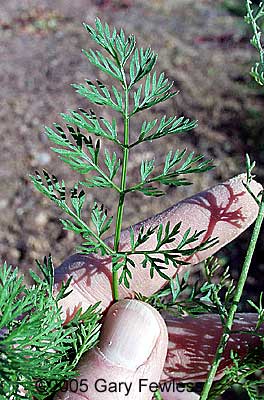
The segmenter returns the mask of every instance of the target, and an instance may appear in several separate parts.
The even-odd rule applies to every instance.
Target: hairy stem
[[[116,225],[114,241],[114,251],[118,253],[120,237],[122,228],[123,213],[124,207],[124,203],[126,188],[126,182],[127,170],[129,151],[129,100],[128,88],[125,80],[124,88],[125,92],[125,104],[123,118],[124,116],[124,146],[123,153],[122,172],[121,179],[119,200],[117,212]],[[113,264],[112,276],[113,280],[112,286],[113,294],[113,298],[117,301],[119,297],[118,292],[118,271],[115,271]]]
[[[262,199],[260,205],[258,215],[255,224],[251,239],[244,262],[239,280],[237,285],[232,304],[229,311],[222,336],[219,343],[214,360],[201,394],[200,400],[207,400],[211,388],[215,377],[224,351],[229,338],[235,315],[247,278],[252,259],[256,245],[259,235],[264,216],[264,197],[262,194]]]

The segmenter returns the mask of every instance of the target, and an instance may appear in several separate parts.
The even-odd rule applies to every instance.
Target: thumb
[[[157,311],[148,304],[134,300],[124,300],[114,304],[109,310],[103,325],[101,336],[98,346],[89,352],[81,361],[78,367],[80,375],[78,379],[80,390],[76,393],[58,393],[56,400],[68,399],[77,400],[83,399],[96,400],[120,400],[125,398],[129,400],[150,400],[157,389],[164,365],[168,343],[167,330],[164,321]],[[80,386],[81,381],[85,382],[87,389],[85,393]]]

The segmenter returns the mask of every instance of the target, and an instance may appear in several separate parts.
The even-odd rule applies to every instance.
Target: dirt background
[[[63,215],[57,208],[35,190],[28,177],[29,173],[44,168],[66,181],[70,188],[78,178],[49,151],[49,144],[43,132],[43,126],[60,121],[59,113],[79,107],[89,107],[85,99],[76,94],[70,84],[83,82],[84,78],[108,80],[92,66],[81,53],[82,48],[96,47],[80,24],[83,20],[92,24],[97,15],[112,26],[123,27],[127,33],[136,33],[139,45],[144,46],[151,45],[159,54],[158,71],[165,71],[180,92],[177,97],[141,115],[132,124],[131,135],[135,137],[143,118],[148,119],[163,115],[183,115],[199,120],[199,127],[190,133],[170,138],[145,145],[131,153],[128,182],[136,181],[142,156],[146,158],[155,155],[157,164],[161,163],[165,153],[171,149],[187,147],[214,159],[216,168],[213,172],[191,177],[194,185],[181,189],[169,188],[168,196],[158,199],[143,198],[140,194],[133,194],[128,199],[125,210],[125,224],[128,225],[162,210],[186,196],[244,171],[244,156],[247,151],[256,159],[258,180],[263,181],[264,172],[263,167],[264,160],[262,135],[263,119],[263,91],[254,84],[248,73],[253,59],[257,56],[248,42],[249,32],[242,19],[225,7],[223,1],[159,0],[147,1],[115,0],[37,1],[6,1],[0,12],[0,59],[1,101],[0,116],[1,122],[0,191],[0,252],[2,260],[14,265],[18,265],[26,271],[33,266],[36,258],[40,259],[51,252],[56,266],[73,251],[79,240],[72,234],[63,230],[58,218]],[[230,246],[224,256],[235,263],[234,276],[238,275],[248,235],[244,236]],[[104,203],[112,216],[116,211],[116,201],[112,194],[89,190],[89,198],[92,204],[94,200]],[[264,268],[261,247],[255,260],[255,269],[249,280],[249,293],[256,296],[255,283]],[[108,110],[100,110],[106,117]]]
[[[169,188],[166,198],[152,200],[138,195],[130,196],[126,204],[124,224],[129,225],[160,211],[186,196],[244,171],[244,158],[247,151],[257,162],[258,180],[263,183],[264,171],[264,145],[262,137],[264,122],[263,111],[264,91],[256,86],[248,74],[252,61],[257,55],[248,42],[249,32],[241,18],[224,6],[225,1],[215,0],[119,0],[56,0],[11,0],[7,2],[2,0],[0,14],[0,73],[1,89],[0,128],[1,142],[0,165],[0,249],[1,259],[26,271],[34,265],[34,261],[52,252],[55,265],[59,265],[65,257],[73,253],[78,241],[71,233],[64,231],[58,219],[63,214],[34,189],[28,177],[29,173],[44,168],[64,179],[70,188],[78,178],[49,151],[49,144],[43,133],[43,126],[60,121],[59,113],[79,107],[89,107],[85,100],[76,95],[70,84],[83,82],[85,78],[106,80],[81,54],[81,49],[95,47],[81,24],[82,20],[91,24],[98,15],[112,26],[123,27],[127,33],[136,33],[139,44],[143,46],[151,45],[159,54],[157,69],[166,73],[180,91],[177,97],[146,113],[132,123],[132,136],[136,136],[142,118],[146,119],[164,115],[183,115],[199,120],[199,127],[190,133],[156,142],[138,149],[131,154],[128,182],[137,180],[141,158],[155,156],[157,164],[162,162],[164,154],[171,149],[187,147],[214,159],[216,169],[210,173],[191,177],[194,185],[181,189]],[[221,253],[221,257],[230,261],[233,276],[237,278],[250,233],[246,233]],[[262,288],[262,274],[264,270],[263,247],[260,243],[249,279],[246,292],[247,297],[256,298]],[[104,202],[112,216],[116,213],[115,198],[109,193],[95,191],[89,191],[89,201]]]

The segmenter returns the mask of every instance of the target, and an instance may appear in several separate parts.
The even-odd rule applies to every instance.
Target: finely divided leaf
[[[148,48],[144,51],[141,47],[140,49],[136,49],[131,59],[130,66],[130,80],[129,89],[137,82],[150,73],[155,65],[157,59],[157,55],[150,49],[152,48]],[[148,81],[148,76],[147,78],[145,88],[145,95],[148,96],[150,85]]]
[[[98,118],[91,108],[88,113],[86,110],[79,108],[79,111],[70,110],[68,114],[62,113],[61,115],[63,119],[67,122],[76,126],[79,128],[86,130],[86,132],[91,133],[97,136],[102,137],[114,142],[119,145],[121,144],[117,137],[117,132],[116,119],[113,118],[111,123],[103,117]],[[57,144],[60,144],[64,146],[66,144],[58,142]]]
[[[107,210],[105,209],[103,203],[100,208],[96,202],[95,201],[91,214],[91,219],[96,229],[98,236],[101,237],[105,232],[109,230],[110,227],[113,220],[113,217],[107,218]]]
[[[75,84],[71,85],[76,89],[76,92],[87,99],[91,102],[98,105],[109,106],[114,110],[123,113],[123,103],[122,94],[116,88],[112,87],[112,90],[114,94],[114,99],[107,87],[103,83],[96,79],[96,84],[89,80],[86,80],[86,85],[82,84]]]
[[[191,121],[182,117],[169,117],[163,116],[158,126],[154,132],[151,132],[158,123],[157,119],[149,122],[145,121],[143,122],[138,140],[131,144],[131,148],[132,147],[142,142],[146,141],[150,141],[161,138],[168,135],[175,134],[179,134],[184,133],[193,129],[197,126],[197,120]],[[136,101],[139,106],[139,99],[136,95]]]
[[[127,39],[122,28],[118,34],[116,29],[114,27],[112,34],[109,27],[107,23],[102,24],[98,17],[95,22],[95,29],[87,24],[83,24],[86,29],[90,34],[92,39],[97,43],[113,58],[113,62],[107,58],[102,54],[98,55],[98,52],[95,56],[91,52],[91,59],[88,57],[91,62],[99,68],[105,72],[109,73],[109,69],[113,71],[118,75],[117,79],[124,83],[119,74],[121,73],[122,69],[133,52],[135,48],[136,41],[134,35],[130,35]],[[107,68],[108,70],[104,71],[104,68]]]
[[[158,78],[156,72],[154,72],[151,79],[151,75],[147,76],[145,84],[145,91],[144,96],[145,97],[141,98],[143,86],[142,83],[139,87],[138,90],[134,92],[134,107],[131,116],[138,112],[151,107],[172,97],[179,93],[171,90],[173,87],[173,81],[171,84],[162,72]]]
[[[152,160],[142,160],[141,165],[140,174],[141,172],[141,183],[147,182],[146,181],[148,177],[152,172],[154,169],[154,164],[155,160],[154,159]]]

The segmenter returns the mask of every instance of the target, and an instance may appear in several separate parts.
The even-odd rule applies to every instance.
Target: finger
[[[255,220],[258,210],[256,202],[243,186],[245,175],[241,175],[182,201],[160,214],[141,222],[133,227],[136,237],[141,227],[147,228],[170,222],[171,227],[182,221],[180,233],[168,247],[172,248],[177,246],[183,234],[191,227],[191,232],[205,230],[197,245],[211,236],[218,237],[219,243],[214,247],[195,255],[187,261],[194,264],[206,258],[239,235]],[[111,257],[102,257],[93,254],[85,255],[75,254],[65,261],[55,272],[55,280],[57,284],[71,276],[73,277],[72,286],[73,292],[65,300],[65,305],[71,314],[75,307],[82,305],[84,308],[100,300],[103,308],[108,307],[112,300],[112,288]],[[135,291],[147,296],[151,295],[166,283],[156,272],[153,279],[150,278],[149,270],[141,267],[142,255],[132,257],[137,267],[132,270],[133,277],[130,283],[130,290],[120,284],[119,291],[120,298],[132,296]],[[120,249],[124,251],[130,249],[129,228],[121,233]],[[154,249],[156,243],[154,234],[148,241],[141,246],[141,250]],[[180,266],[177,272],[173,265],[169,264],[165,274],[171,277],[185,268]],[[259,193],[263,186],[253,180],[250,187],[255,196]],[[113,237],[106,240],[110,246],[113,242]]]
[[[169,248],[174,248],[180,241],[184,233],[191,227],[191,232],[198,231],[196,232],[205,231],[198,242],[193,243],[192,247],[195,247],[210,237],[218,237],[219,243],[212,248],[195,254],[189,261],[193,264],[195,264],[205,259],[217,251],[239,235],[255,221],[258,211],[258,206],[254,199],[248,192],[244,186],[246,179],[246,174],[242,174],[222,183],[217,185],[182,201],[176,204],[159,214],[137,224],[133,228],[136,235],[142,226],[146,228],[155,226],[159,224],[165,225],[170,222],[171,227],[181,222],[181,228],[180,233],[173,242],[168,245]],[[122,245],[129,249],[129,230],[127,229],[122,232],[121,241]],[[258,182],[252,181],[250,188],[256,196],[263,188]],[[153,248],[156,244],[155,235],[153,235],[147,243],[141,246],[144,249]]]
[[[197,253],[192,257],[187,257],[188,262],[193,265],[206,259],[239,235],[249,226],[253,223],[257,216],[258,210],[258,205],[242,184],[246,182],[246,175],[242,174],[224,183],[215,186],[203,192],[197,194],[180,202],[159,214],[137,224],[133,227],[136,237],[142,225],[145,229],[162,224],[164,227],[168,221],[172,227],[181,222],[181,227],[180,232],[172,243],[166,245],[166,248],[176,248],[186,231],[191,228],[190,234],[196,232],[205,231],[198,241],[193,243],[188,247],[195,247],[204,242],[210,237],[217,237],[219,241],[218,244],[204,251]],[[135,256],[132,258],[139,267],[133,270],[133,278],[131,282],[131,289],[148,297],[162,287],[166,283],[163,278],[156,273],[154,279],[150,279],[149,270],[140,267],[143,257]],[[121,241],[121,247],[124,251],[130,249],[129,239],[130,231],[127,229],[122,232]],[[156,235],[152,235],[149,240],[140,247],[141,251],[155,248],[156,244]],[[184,271],[186,267],[181,267],[176,270],[174,266],[170,263],[165,271],[168,276],[172,277],[178,272]],[[262,189],[261,185],[255,181],[252,181],[250,188],[256,196]],[[183,260],[187,258],[182,257]]]
[[[163,380],[169,380],[173,379],[179,382],[191,382],[196,381],[200,382],[206,379],[209,370],[214,358],[223,330],[219,316],[215,315],[202,315],[196,318],[190,317],[185,317],[181,319],[169,319],[165,321],[168,329],[169,339],[168,351],[164,369]],[[231,366],[230,352],[233,350],[242,358],[246,355],[249,349],[253,349],[261,344],[260,340],[258,336],[246,333],[232,333],[221,360],[217,375],[218,380],[222,376],[224,369]],[[257,314],[237,314],[231,331],[241,331],[254,332],[257,320]],[[262,327],[262,334],[264,329]]]
[[[201,397],[199,395],[189,390],[192,390],[192,388],[184,387],[186,386],[182,385],[173,391],[168,392],[164,393],[163,392],[161,393],[162,397],[162,400],[197,400]]]
[[[98,347],[89,352],[80,362],[78,370],[80,374],[77,381],[87,383],[88,388],[86,392],[80,391],[76,393],[60,393],[56,399],[67,399],[78,400],[82,398],[92,400],[120,400],[126,398],[130,400],[150,400],[154,394],[149,385],[153,382],[157,384],[161,375],[166,355],[168,342],[167,331],[164,321],[158,312],[147,304],[134,300],[124,300],[114,304],[108,312],[104,323]]]

